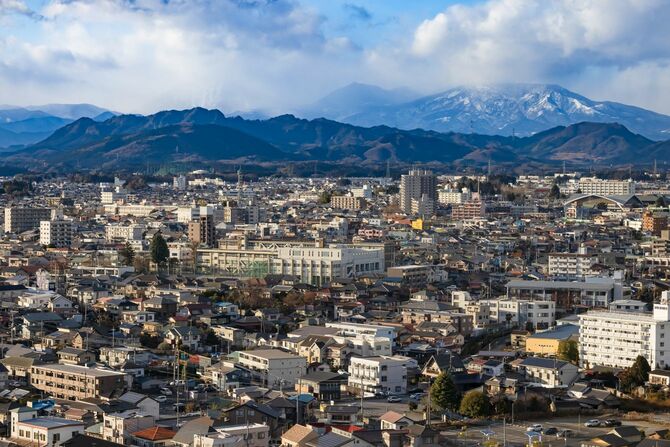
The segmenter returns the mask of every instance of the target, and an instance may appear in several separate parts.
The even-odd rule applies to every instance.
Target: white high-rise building
[[[60,248],[63,247],[68,247],[72,244],[73,225],[72,221],[63,219],[44,220],[40,222],[40,244],[48,246],[52,246]]]
[[[583,367],[590,368],[597,366],[601,366],[624,369],[630,366],[634,362],[638,355],[645,357],[653,369],[670,366],[670,308],[669,304],[670,292],[664,291],[659,303],[654,304],[653,312],[629,311],[622,310],[592,311],[580,315],[580,362]]]
[[[400,206],[403,212],[409,214],[422,214],[429,215],[434,213],[435,205],[437,198],[437,178],[430,170],[410,170],[408,174],[402,175],[400,189]]]

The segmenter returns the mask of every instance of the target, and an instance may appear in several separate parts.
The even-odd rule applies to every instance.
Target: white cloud
[[[324,35],[324,23],[329,19],[307,4],[310,0],[51,0],[42,8],[33,12],[23,0],[0,0],[0,20],[16,14],[34,19],[31,31],[0,25],[0,103],[91,102],[120,111],[141,112],[198,105],[223,108],[224,112],[260,109],[280,114],[305,104],[348,82],[361,81],[389,87],[404,86],[428,93],[463,83],[502,82],[555,82],[597,99],[612,99],[649,107],[669,113],[670,62],[670,0],[492,0],[482,3],[454,5],[403,33],[385,35],[374,46],[348,37],[345,27],[339,35]],[[383,26],[370,32],[385,33]]]
[[[647,83],[644,78],[639,79],[633,73],[641,75],[649,72],[651,66],[660,79],[659,71],[670,79],[666,61],[670,60],[670,29],[666,24],[670,22],[670,2],[662,0],[492,0],[485,3],[467,6],[455,5],[420,24],[414,33],[409,53],[419,60],[432,60],[435,68],[431,74],[432,82],[457,83],[516,81],[571,83],[584,89],[583,93],[602,91],[602,85],[631,92],[636,85],[642,89]],[[609,96],[627,100],[633,100],[641,96],[616,94],[613,90]],[[595,79],[592,73],[598,73],[607,79]],[[670,113],[670,107],[665,105],[665,111]]]

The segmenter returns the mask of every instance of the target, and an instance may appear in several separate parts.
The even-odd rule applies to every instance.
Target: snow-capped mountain
[[[369,102],[345,115],[340,109],[338,118],[353,124],[365,126],[385,125],[406,129],[421,128],[445,132],[450,131],[455,132],[525,136],[557,126],[583,122],[620,123],[635,132],[657,140],[670,139],[670,117],[637,107],[611,102],[595,101],[556,85],[538,84],[495,84],[475,87],[455,87],[444,92],[397,104],[372,107]]]

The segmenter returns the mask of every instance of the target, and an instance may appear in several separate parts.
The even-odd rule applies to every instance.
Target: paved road
[[[552,418],[549,422],[535,421],[526,423],[520,422],[504,425],[498,421],[479,427],[471,427],[464,433],[457,428],[442,432],[448,439],[465,447],[475,447],[487,440],[495,440],[502,443],[505,439],[508,445],[527,445],[529,438],[526,432],[527,426],[540,422],[545,428],[554,427],[558,429],[570,429],[574,434],[566,439],[558,438],[554,435],[543,436],[544,446],[579,446],[581,442],[607,433],[614,428],[608,427],[598,427],[590,428],[583,425],[587,418],[570,417]],[[647,431],[663,428],[660,424],[653,424],[643,421],[622,421],[622,425],[632,425]],[[601,416],[600,420],[606,419]],[[534,437],[533,441],[538,440]]]

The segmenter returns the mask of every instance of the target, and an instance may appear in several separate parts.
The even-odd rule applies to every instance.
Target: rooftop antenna
[[[567,161],[563,160],[563,175],[567,174],[566,173],[566,162]]]

